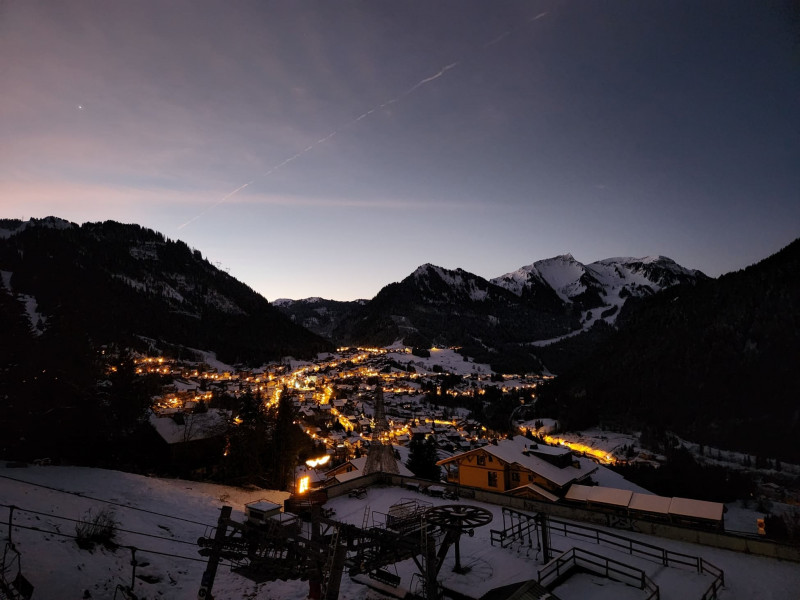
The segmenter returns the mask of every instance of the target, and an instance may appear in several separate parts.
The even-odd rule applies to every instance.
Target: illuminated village
[[[269,406],[276,405],[284,393],[292,397],[298,423],[311,438],[325,445],[333,457],[332,466],[360,456],[372,439],[375,426],[374,397],[377,388],[381,387],[388,425],[384,440],[403,447],[414,437],[434,436],[442,457],[489,443],[491,433],[481,423],[469,418],[469,411],[463,408],[437,406],[426,401],[426,392],[434,391],[454,400],[460,395],[483,396],[490,387],[506,392],[512,389],[531,402],[541,378],[534,376],[497,376],[486,366],[467,361],[450,349],[431,349],[426,358],[413,355],[410,348],[343,348],[314,362],[293,362],[268,365],[262,369],[239,371],[187,364],[161,357],[137,357],[135,370],[139,374],[154,373],[173,378],[159,397],[154,398],[152,422],[158,431],[166,431],[177,416],[202,414],[206,421],[236,421],[236,415],[226,411],[224,416],[204,409],[215,406],[215,397],[224,395],[235,398],[247,393],[260,397]],[[445,375],[454,376],[447,362],[456,364],[458,382],[442,391],[441,379]],[[220,428],[197,426],[193,439]]]
[[[307,572],[310,598],[336,599],[340,586],[362,583],[385,595],[401,597],[410,590],[419,597],[467,594],[486,588],[483,547],[516,548],[515,578],[529,568],[524,565],[541,563],[535,597],[547,597],[554,588],[566,598],[577,597],[559,582],[564,578],[548,574],[553,565],[568,572],[582,566],[597,575],[604,569],[630,569],[629,564],[610,559],[611,550],[576,547],[557,557],[550,542],[571,536],[596,538],[601,543],[631,545],[631,553],[644,556],[656,547],[643,542],[593,528],[598,524],[685,540],[701,538],[710,545],[743,544],[757,553],[755,536],[727,538],[723,503],[655,495],[629,483],[606,467],[628,461],[659,462],[637,445],[633,436],[604,432],[584,436],[559,432],[557,422],[544,418],[528,419],[542,377],[499,375],[449,349],[422,350],[398,347],[343,349],[312,362],[285,361],[252,372],[183,364],[163,358],[138,357],[137,372],[172,376],[174,382],[154,401],[151,422],[167,440],[168,427],[192,417],[219,423],[219,427],[197,427],[174,443],[216,434],[240,422],[235,412],[214,408],[218,396],[258,395],[266,405],[276,405],[286,395],[292,399],[297,424],[317,444],[318,454],[296,464],[294,479],[278,501],[276,494],[244,504],[244,522],[221,515],[218,527],[225,535],[223,542],[201,537],[199,545],[214,557],[215,547],[235,558],[235,573],[257,582],[296,577]],[[631,580],[602,574],[591,583],[614,580],[636,587],[643,598],[676,597],[675,592],[689,585],[692,597],[716,598],[729,575],[708,560],[660,549],[666,573],[644,569]],[[504,432],[492,429],[461,405],[458,400],[496,398],[498,393],[516,400]],[[437,481],[420,477],[408,468],[409,448],[416,439],[435,445],[440,477]],[[331,541],[321,576],[315,566],[324,558],[309,546],[316,530]],[[503,572],[496,549],[484,558],[496,574]],[[673,568],[685,561],[697,574],[688,576]],[[242,539],[257,540],[257,550],[242,551]],[[491,521],[491,529],[481,530],[474,543],[464,538]],[[574,525],[558,520],[581,518],[594,525]],[[424,531],[437,540],[426,550]]]

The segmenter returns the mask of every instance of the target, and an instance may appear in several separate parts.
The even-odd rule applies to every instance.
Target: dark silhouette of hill
[[[212,266],[195,250],[146,228],[112,222],[76,225],[50,217],[39,221],[0,220],[0,457],[27,460],[44,457],[117,468],[150,469],[164,462],[159,449],[163,447],[146,419],[152,395],[159,393],[161,382],[157,376],[137,377],[127,349],[142,349],[197,360],[201,357],[193,349],[213,352],[224,362],[257,365],[287,355],[306,357],[331,348],[331,344],[290,321],[253,290]]]
[[[580,429],[600,421],[620,423],[625,426],[674,431],[698,442],[746,450],[756,455],[800,459],[800,402],[800,377],[800,277],[800,239],[778,253],[746,269],[688,286],[676,286],[649,297],[628,301],[617,319],[617,329],[590,356],[572,364],[542,393],[540,411],[558,415],[567,427]]]
[[[400,282],[388,285],[349,319],[344,319],[333,333],[336,338],[347,343],[387,345],[399,340],[410,346],[431,347],[435,345],[460,346],[463,353],[479,361],[491,363],[495,369],[507,372],[527,372],[541,369],[540,363],[524,344],[533,339],[561,335],[580,326],[575,310],[561,302],[553,291],[548,288],[541,295],[530,294],[523,298],[483,278],[460,269],[449,270],[426,263]]]
[[[184,347],[214,351],[223,362],[257,365],[286,355],[307,356],[331,348],[330,343],[292,322],[249,287],[210,264],[199,251],[190,249],[184,242],[169,240],[161,234],[137,225],[127,225],[109,221],[78,226],[55,218],[25,222],[4,221],[0,226],[14,233],[0,240],[0,270],[9,273],[7,290],[25,304],[35,301],[37,314],[42,320],[31,325],[42,334],[50,337],[67,330],[80,331],[97,344],[117,343],[129,347],[140,347],[145,337],[160,347]]]

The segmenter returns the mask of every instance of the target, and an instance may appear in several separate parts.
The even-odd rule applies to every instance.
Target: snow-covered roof
[[[510,494],[517,495],[524,490],[529,490],[537,495],[546,499],[552,502],[556,502],[560,499],[555,495],[541,487],[532,483],[531,483],[515,488],[509,491]]]
[[[496,457],[507,464],[516,464],[531,471],[562,488],[571,482],[587,475],[597,467],[586,469],[577,469],[571,466],[563,468],[556,466],[537,456],[525,453],[529,440],[522,436],[517,436],[512,439],[500,440],[495,444],[490,444],[469,452],[475,452],[482,450]]]
[[[714,521],[721,521],[723,516],[724,505],[720,503],[676,497],[671,499],[669,510],[669,514],[709,520]]]
[[[266,513],[272,511],[279,510],[282,508],[281,505],[263,499],[258,501],[249,503],[244,506],[248,509],[261,511]]]
[[[596,503],[624,507],[628,507],[630,501],[633,493],[627,490],[600,486],[590,487],[588,498],[589,503]]]
[[[210,409],[206,413],[188,414],[183,414],[184,424],[178,424],[171,416],[161,417],[151,413],[149,421],[160,436],[169,444],[200,440],[221,435],[226,428],[229,415],[228,411],[216,409]]]
[[[578,484],[573,484],[568,490],[564,497],[568,500],[584,502],[588,501],[590,489],[591,491],[591,486],[580,485]]]
[[[672,498],[652,494],[634,493],[628,506],[631,509],[646,512],[668,515]]]
[[[354,479],[359,478],[365,476],[361,470],[353,470],[353,471],[341,473],[334,476],[333,478],[340,483],[342,483]]]
[[[351,459],[344,463],[330,469],[326,473],[328,476],[338,469],[340,469],[347,464],[350,464],[356,472],[357,472],[361,475],[366,464],[367,459],[366,455],[360,457]]]
[[[544,454],[554,456],[561,456],[572,453],[570,449],[566,447],[559,447],[542,444],[529,443],[528,448],[532,453]],[[521,436],[516,436],[515,439],[518,437],[523,437]]]

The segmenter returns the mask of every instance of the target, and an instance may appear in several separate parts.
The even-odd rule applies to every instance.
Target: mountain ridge
[[[263,363],[289,354],[310,356],[315,352],[331,348],[330,343],[292,323],[279,311],[248,286],[215,267],[196,250],[144,227],[108,221],[78,225],[54,217],[26,220],[0,220],[0,269],[3,273],[2,291],[20,301],[34,299],[36,313],[43,318],[41,334],[66,326],[85,332],[99,344],[115,342],[134,344],[137,338],[153,338],[166,344],[215,351],[226,362]]]
[[[709,279],[699,271],[686,268],[663,256],[609,258],[583,266],[569,253],[548,259],[544,259],[492,279],[486,279],[461,268],[449,269],[429,263],[423,263],[402,280],[387,285],[372,299],[354,304],[316,298],[291,301],[281,299],[275,306],[317,333],[342,344],[390,344],[400,339],[410,345],[458,345],[473,356],[498,364],[490,355],[518,352],[528,357],[516,367],[541,369],[542,365],[526,346],[543,343],[588,330],[600,321],[612,326],[627,298],[649,296],[666,287]],[[325,326],[319,324],[317,315],[308,316],[310,312],[325,312]]]

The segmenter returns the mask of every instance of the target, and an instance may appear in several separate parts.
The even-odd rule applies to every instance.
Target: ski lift
[[[30,600],[33,594],[34,588],[32,584],[23,576],[21,569],[21,556],[12,543],[8,542],[5,546],[0,571],[0,590],[3,594],[3,598],[8,598],[8,600]],[[12,579],[11,574],[14,570],[14,563],[16,563],[16,573]]]
[[[135,593],[133,591],[133,587],[135,583],[135,578],[136,566],[139,564],[136,559],[136,547],[131,546],[127,548],[131,551],[131,559],[130,563],[132,568],[131,586],[125,586],[119,583],[116,587],[113,600],[117,600],[119,593],[119,600],[139,600]]]
[[[123,584],[118,584],[116,588],[113,600],[117,600],[119,597],[119,600],[138,600],[137,596],[126,586],[121,585]]]
[[[394,573],[393,573],[386,569],[382,568],[376,568],[368,573],[369,578],[380,582],[391,587],[397,588],[402,578],[398,575],[396,565],[392,565],[394,569]]]

